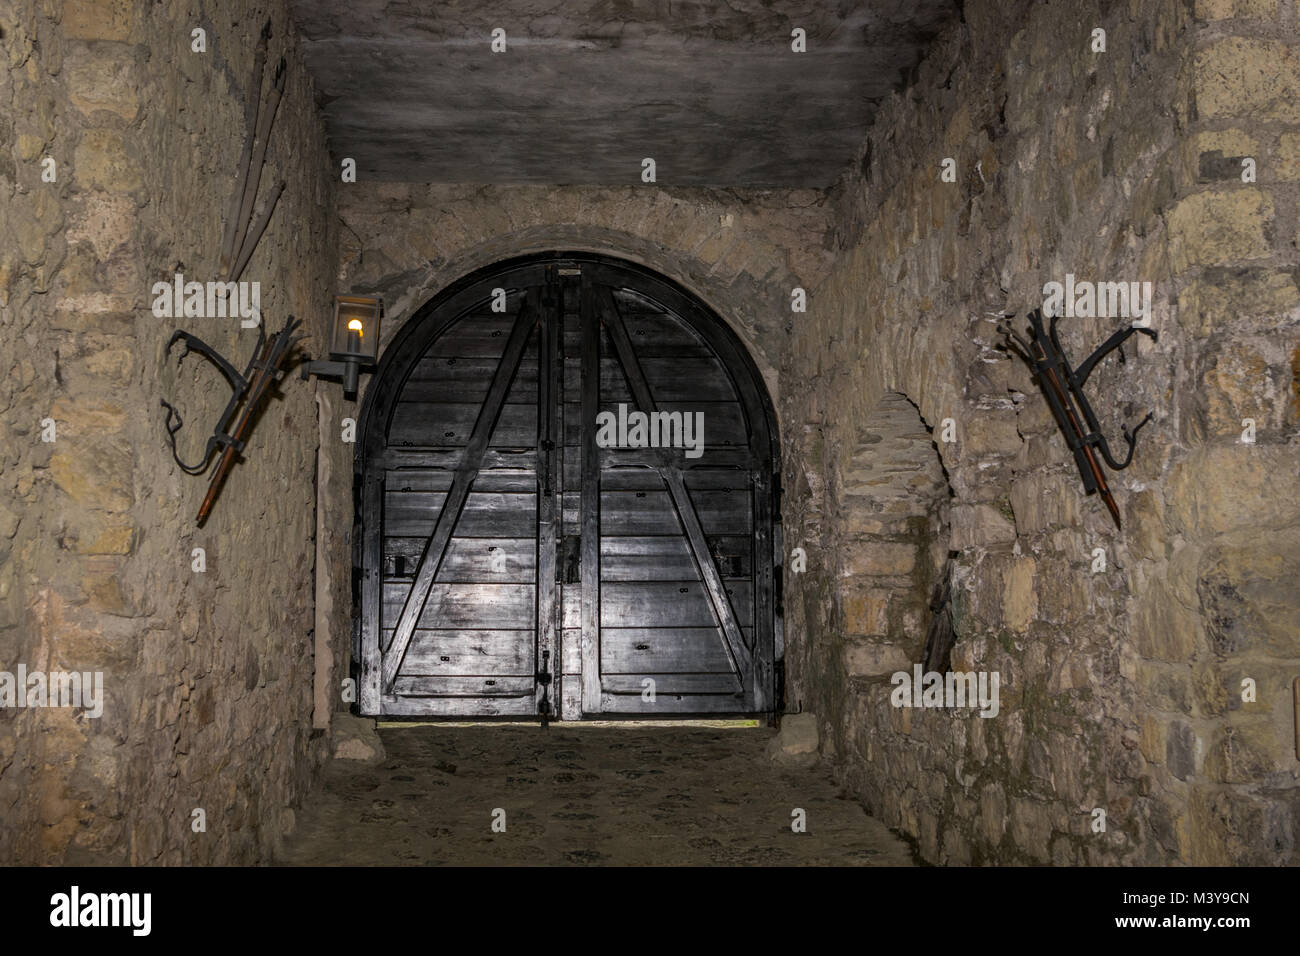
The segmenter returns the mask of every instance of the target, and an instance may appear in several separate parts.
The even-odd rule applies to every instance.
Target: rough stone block
[[[139,189],[143,182],[139,167],[129,154],[123,134],[103,129],[91,129],[85,131],[74,153],[74,175],[78,183],[110,192],[125,193]]]
[[[64,35],[70,38],[89,40],[125,41],[131,38],[132,12],[135,5],[129,0],[68,0],[64,5],[61,23]]]
[[[1166,762],[1171,773],[1180,780],[1186,780],[1195,773],[1199,746],[1199,741],[1195,732],[1189,724],[1183,721],[1174,721],[1168,724],[1166,742]]]
[[[1290,727],[1279,727],[1267,719],[1239,720],[1218,732],[1210,745],[1204,762],[1203,773],[1210,779],[1229,784],[1257,784],[1270,774],[1287,769],[1294,765],[1293,739]]]
[[[871,643],[849,640],[843,648],[845,672],[851,677],[864,677],[888,675],[900,671],[909,671],[913,663],[904,647],[894,644]]]
[[[1297,843],[1295,812],[1286,800],[1270,799],[1239,791],[1223,790],[1197,790],[1192,793],[1187,814],[1183,822],[1186,829],[1186,858],[1191,864],[1207,866],[1240,865],[1275,866],[1280,862],[1292,862]]]
[[[130,450],[108,442],[88,440],[80,443],[78,448],[58,451],[51,456],[49,467],[50,475],[55,484],[80,505],[125,513],[134,503],[133,487],[134,457]]]
[[[1279,0],[1195,0],[1195,14],[1198,19],[1212,21],[1235,18],[1276,19],[1279,8]]]
[[[1229,36],[1198,51],[1194,59],[1194,80],[1197,110],[1201,119],[1245,117],[1266,121],[1300,122],[1300,64],[1289,42],[1256,37]]]
[[[1289,271],[1244,267],[1215,267],[1206,270],[1180,292],[1178,300],[1178,319],[1183,327],[1198,334],[1204,334],[1256,317],[1267,317],[1279,320],[1289,314],[1300,313],[1300,285],[1295,274]]]
[[[1199,568],[1196,587],[1211,649],[1219,658],[1234,657],[1249,653],[1261,653],[1278,657],[1293,657],[1300,642],[1300,544],[1296,531],[1275,533],[1264,543],[1216,547],[1205,554]]]
[[[887,633],[888,620],[887,615],[891,594],[888,590],[864,589],[846,589],[842,603],[845,631],[851,635],[882,636]]]
[[[60,426],[60,433],[75,437],[101,435],[107,432],[120,432],[127,423],[127,411],[113,398],[86,397],[60,398],[53,403],[51,413]]]
[[[106,259],[120,246],[131,241],[137,220],[135,206],[129,198],[103,194],[92,194],[85,199],[83,208],[75,214],[67,233],[70,242],[90,242],[98,259]]]
[[[1165,722],[1151,715],[1146,715],[1141,718],[1139,742],[1139,750],[1148,762],[1154,765],[1161,765],[1165,762],[1166,748]]]
[[[1290,349],[1296,344],[1294,335],[1277,335],[1255,339],[1237,339],[1216,345],[1206,352],[1200,387],[1194,391],[1197,415],[1188,417],[1188,425],[1197,428],[1196,436],[1218,441],[1240,440],[1245,418],[1254,422],[1257,441],[1267,441],[1270,435],[1285,435],[1290,421],[1294,420],[1294,408],[1291,393],[1293,378]]]
[[[1148,660],[1167,661],[1189,661],[1195,653],[1199,621],[1195,611],[1181,603],[1167,583],[1157,580],[1149,584],[1133,621],[1131,635],[1139,654]]]
[[[331,732],[334,759],[343,760],[355,760],[370,764],[377,763],[385,759],[385,751],[375,727],[374,719],[356,717],[349,714],[335,714],[332,719]]]
[[[1038,604],[1034,581],[1036,564],[1032,558],[1022,558],[1014,561],[1003,573],[1003,619],[1006,626],[1011,630],[1020,632],[1025,631],[1038,615]]]
[[[812,712],[783,716],[779,732],[768,744],[767,752],[770,759],[779,764],[792,767],[810,767],[818,762],[818,749],[819,739],[816,716]]]
[[[995,849],[1000,843],[1007,826],[1007,806],[1005,793],[999,784],[991,783],[982,788],[979,799],[980,819],[980,834],[987,845]]]
[[[861,575],[887,575],[900,576],[910,574],[916,566],[916,545],[902,543],[865,541],[852,543],[848,546],[844,561],[844,570],[847,575],[855,577]]]
[[[1000,510],[989,504],[979,504],[971,505],[962,504],[951,507],[951,549],[964,550],[975,547],[985,547],[1013,542],[1016,537],[1015,525]]]
[[[1011,484],[1010,501],[1018,534],[1030,535],[1057,527],[1073,527],[1079,520],[1078,493],[1062,475],[1031,474],[1016,478]],[[1062,451],[1068,458],[1068,450]]]
[[[1269,196],[1255,188],[1244,188],[1197,193],[1180,200],[1168,214],[1171,256],[1174,272],[1180,273],[1195,265],[1216,266],[1270,257],[1273,204]]]
[[[1010,824],[1011,836],[1016,845],[1030,857],[1040,862],[1047,862],[1048,843],[1052,830],[1050,808],[1041,802],[1018,798],[1013,805]]]
[[[1300,471],[1294,467],[1294,453],[1287,448],[1258,445],[1209,445],[1198,449],[1171,468],[1167,494],[1175,521],[1184,531],[1202,534],[1215,534],[1259,528],[1273,529],[1286,526],[1295,520],[1294,503],[1300,499]]]
[[[107,111],[120,117],[128,123],[134,120],[139,110],[139,85],[131,62],[118,56],[102,56],[82,51],[65,59],[69,97],[73,105],[87,118],[100,111]]]
[[[1011,455],[1020,451],[1024,441],[1017,429],[1017,417],[1008,411],[999,410],[971,415],[958,422],[957,434],[959,451],[977,455]]]
[[[1279,179],[1289,181],[1300,180],[1300,133],[1282,133],[1273,163],[1272,173]]]

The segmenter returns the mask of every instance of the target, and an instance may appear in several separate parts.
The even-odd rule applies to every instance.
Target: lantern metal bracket
[[[302,379],[306,380],[313,375],[326,378],[342,378],[344,394],[354,394],[358,391],[360,369],[362,365],[362,359],[348,357],[341,361],[312,360],[302,364],[300,374]]]

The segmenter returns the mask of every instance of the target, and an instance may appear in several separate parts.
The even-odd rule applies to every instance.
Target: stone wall
[[[1288,682],[1300,671],[1300,471],[1297,467],[1300,294],[1297,290],[1297,7],[1288,2],[1058,2],[965,4],[963,20],[937,42],[909,86],[882,109],[857,165],[835,190],[835,264],[795,323],[781,373],[789,506],[785,540],[808,551],[808,572],[790,577],[786,621],[790,702],[820,716],[824,748],[871,811],[913,838],[929,862],[1296,864],[1300,803]],[[1125,367],[1110,358],[1088,382],[1106,432],[1120,449],[1119,426],[1154,408],[1132,467],[1110,478],[1124,521],[1118,532],[1099,499],[1086,497],[1065,444],[1024,364],[996,350],[998,317],[1041,305],[1043,284],[1070,274],[1092,281],[1152,281],[1158,343],[1134,341]],[[921,660],[933,578],[952,551],[953,670],[1000,673],[1000,713],[891,707],[891,674]],[[1126,319],[1062,319],[1062,341],[1077,362]],[[910,507],[898,495],[900,475],[913,469],[921,492]],[[1242,182],[1244,157],[1254,158],[1258,181]],[[1256,443],[1242,443],[1244,418],[1256,421]],[[917,408],[921,422],[908,423],[899,395]],[[1256,699],[1243,701],[1242,677],[1256,681]],[[941,178],[944,158],[955,160],[955,183]],[[1093,52],[1094,29],[1105,29],[1105,52]]]
[[[1288,683],[1300,669],[1300,428],[1300,70],[1296,0],[973,1],[869,131],[858,163],[831,192],[623,187],[494,187],[339,184],[283,4],[21,0],[0,31],[0,414],[0,669],[103,671],[107,702],[99,719],[60,709],[0,708],[0,861],[202,863],[269,859],[320,759],[348,653],[352,449],[340,430],[357,409],[331,385],[285,380],[203,530],[192,520],[207,483],[179,472],[164,445],[162,397],[184,415],[183,450],[192,455],[226,400],[226,384],[196,357],[179,368],[162,353],[171,331],[188,327],[243,365],[253,340],[233,319],[155,319],[150,288],[179,271],[198,281],[217,278],[217,251],[243,133],[243,103],[257,34],[268,13],[289,72],[262,190],[283,176],[290,184],[244,279],[260,281],[266,324],[303,317],[321,354],[334,291],[381,292],[387,302],[386,341],[416,308],[457,278],[500,259],[551,249],[591,250],[638,261],[681,283],[717,310],[749,346],[778,406],[784,451],[787,550],[806,549],[808,570],[786,575],[787,704],[814,712],[844,782],[933,862],[1299,863],[1300,796]],[[1089,383],[1109,435],[1154,408],[1132,468],[1111,475],[1124,530],[1082,488],[1062,439],[1024,365],[997,350],[999,317],[1041,304],[1043,283],[1072,274],[1087,281],[1152,281],[1158,344],[1142,339]],[[999,715],[891,707],[890,675],[920,661],[933,616],[952,614],[952,669],[1001,675]],[[1062,338],[1077,360],[1120,321],[1066,319]],[[791,311],[794,288],[809,290],[808,312]],[[207,52],[191,52],[193,29],[206,30]],[[930,605],[949,583],[947,609]]]
[[[20,1],[0,25],[5,68],[0,77],[0,487],[0,669],[102,671],[106,702],[98,720],[67,709],[0,708],[0,860],[28,862],[206,863],[265,859],[277,843],[324,747],[312,738],[314,512],[318,433],[314,387],[288,377],[265,411],[204,529],[193,521],[207,481],[178,471],[166,446],[160,398],[176,403],[184,418],[181,451],[194,458],[229,396],[224,379],[195,355],[180,368],[162,352],[172,331],[186,327],[244,366],[256,334],[222,318],[158,319],[151,313],[152,285],[179,272],[197,282],[218,279],[218,249],[244,134],[243,109],[257,35],[268,15],[274,23],[267,78],[282,53],[289,60],[285,93],[271,141],[262,195],[282,176],[289,185],[243,279],[260,282],[264,322],[275,331],[290,312],[306,320],[316,352],[330,318],[337,240],[332,190],[333,169],[284,3],[134,3],[127,0]],[[346,463],[347,447],[335,439],[325,456]],[[191,570],[194,548],[206,549],[206,572]],[[191,50],[196,28],[206,32],[206,53]],[[207,832],[194,832],[195,809],[204,810]],[[46,157],[54,159],[55,181],[42,181]],[[43,441],[44,419],[54,420],[54,441]]]

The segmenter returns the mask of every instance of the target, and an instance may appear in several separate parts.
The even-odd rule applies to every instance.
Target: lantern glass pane
[[[354,357],[373,362],[377,358],[380,316],[382,304],[379,298],[354,296],[336,296],[333,346],[331,351],[336,358]]]

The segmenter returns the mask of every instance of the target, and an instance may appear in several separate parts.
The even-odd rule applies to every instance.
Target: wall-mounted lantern
[[[302,365],[301,376],[305,381],[311,375],[322,377],[341,377],[345,394],[355,394],[358,388],[359,372],[362,367],[372,367],[376,364],[379,344],[379,329],[383,306],[381,297],[336,295],[332,344],[330,355],[332,361],[312,361]]]

